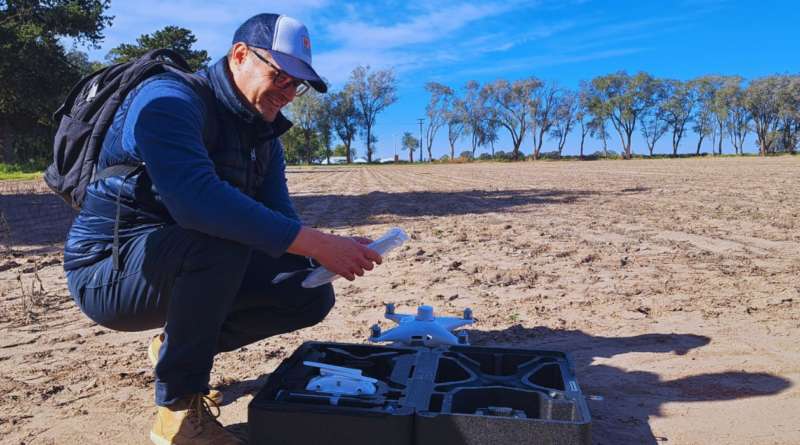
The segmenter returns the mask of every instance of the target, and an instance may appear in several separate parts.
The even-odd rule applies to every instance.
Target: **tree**
[[[779,143],[787,153],[794,154],[796,148],[800,137],[800,75],[789,76],[784,86],[779,92],[780,109],[779,114],[780,128],[779,126],[780,138]]]
[[[519,149],[529,126],[533,110],[531,97],[534,90],[540,86],[541,82],[535,77],[524,78],[510,82],[505,79],[499,78],[483,87],[483,93],[491,107],[495,109],[495,117],[499,125],[507,129],[511,137],[513,146],[512,159],[516,160],[519,155]]]
[[[347,163],[351,163],[355,153],[352,147],[352,142],[364,122],[356,106],[353,91],[353,85],[347,84],[342,91],[333,94],[331,106],[333,127],[346,148]]]
[[[445,113],[445,117],[448,129],[448,139],[451,149],[450,153],[451,159],[454,159],[454,144],[463,136],[463,132],[465,128],[465,115],[464,101],[454,95],[449,106]]]
[[[0,4],[0,118],[0,161],[13,165],[18,156],[23,159],[42,154],[28,152],[22,147],[15,147],[15,139],[22,135],[32,135],[37,147],[52,146],[53,125],[50,116],[70,89],[80,78],[81,74],[78,69],[70,64],[62,41],[71,40],[94,48],[103,38],[102,31],[111,24],[113,17],[105,15],[111,0],[83,0],[79,2],[67,0],[34,1],[30,0],[2,0]]]
[[[653,76],[644,72],[640,72],[631,77],[626,71],[617,71],[619,72],[595,78],[591,81],[590,106],[593,114],[605,116],[612,124],[617,131],[620,137],[624,154],[626,159],[631,159],[631,137],[635,129],[636,123],[640,115],[651,106],[653,98],[652,90]]]
[[[556,139],[558,142],[558,157],[561,158],[566,139],[572,128],[575,123],[579,102],[578,94],[570,91],[563,91],[557,99],[554,107],[553,122],[552,128],[549,134],[551,139]],[[534,161],[538,156],[538,152],[534,152]]]
[[[672,131],[673,157],[677,157],[677,151],[684,133],[686,124],[692,119],[692,112],[698,100],[698,93],[696,83],[691,81],[685,82],[674,79],[669,79],[664,81],[665,95],[666,100],[663,105],[665,112],[667,125]]]
[[[486,143],[486,126],[488,114],[485,97],[481,93],[481,87],[479,83],[473,80],[468,80],[464,88],[465,92],[464,96],[463,105],[464,133],[470,135],[471,147],[471,158],[475,158],[475,154],[477,147]]]
[[[546,82],[539,81],[538,86],[533,90],[532,97],[532,102],[534,111],[531,115],[531,120],[534,148],[533,152],[534,160],[538,160],[544,138],[555,124],[556,118],[556,110],[559,103],[558,98],[563,89],[559,88],[557,79]]]
[[[760,77],[752,80],[743,92],[743,106],[749,112],[754,124],[761,156],[766,156],[774,142],[779,138],[778,127],[780,121],[781,105],[781,90],[787,87],[788,77],[779,75]]]
[[[322,94],[312,89],[302,96],[296,97],[286,110],[290,114],[295,125],[301,129],[304,143],[303,145],[307,164],[311,165],[313,160],[316,149],[312,144],[312,134],[316,134],[318,120],[322,109]]]
[[[345,157],[345,159],[348,155],[348,148],[343,144],[338,144],[340,145],[336,145],[333,149],[333,156],[338,157]],[[355,157],[357,154],[355,148],[350,148],[349,151],[350,154]]]
[[[498,131],[500,124],[495,115],[494,110],[488,108],[489,112],[486,120],[484,129],[485,133],[485,143],[490,144],[491,150],[491,158],[494,159],[495,155],[494,144],[499,138]]]
[[[580,148],[580,158],[583,160],[585,139],[587,135],[591,132],[590,119],[590,114],[588,110],[589,90],[589,83],[585,80],[580,80],[579,84],[579,88],[576,93],[577,97],[576,123],[580,126],[581,139]]]
[[[697,89],[697,111],[694,116],[693,120],[694,124],[692,130],[699,135],[696,153],[699,156],[701,152],[701,146],[704,138],[711,136],[714,142],[717,134],[713,116],[713,110],[712,110],[714,98],[716,94],[716,87],[711,76],[704,76],[693,80]],[[712,155],[714,152],[714,146],[712,141]]]
[[[75,49],[73,49],[66,53],[66,60],[78,74],[82,78],[104,67],[106,65],[99,61],[90,61],[87,53],[82,52]]]
[[[751,118],[750,112],[745,105],[744,98],[743,78],[738,76],[730,76],[725,79],[725,83],[718,91],[717,98],[718,100],[717,109],[724,107],[725,111],[720,113],[725,115],[725,129],[730,138],[731,142],[735,149],[736,154],[743,154],[743,145],[746,137],[751,128],[750,124]]]
[[[374,134],[370,134],[368,137],[366,132],[362,132],[361,134],[362,138],[362,142],[367,146],[371,146],[373,147],[377,145],[378,141],[378,137]],[[373,161],[372,160],[371,155],[368,159],[364,156],[360,157],[363,159],[367,159],[369,163]],[[374,148],[373,151],[374,153]]]
[[[113,64],[126,62],[139,59],[148,52],[155,49],[166,48],[174,50],[183,57],[194,71],[206,68],[211,58],[205,50],[193,50],[192,46],[197,40],[193,33],[187,29],[175,26],[167,26],[162,30],[157,31],[150,35],[144,34],[137,39],[135,45],[127,44],[122,44],[110,50],[105,59]]]
[[[451,102],[454,95],[454,90],[446,85],[433,82],[429,82],[425,84],[425,90],[429,92],[430,96],[429,103],[427,104],[425,113],[429,123],[425,131],[425,137],[429,156],[429,160],[432,160],[432,147],[435,135],[438,131],[446,122],[445,113]]]
[[[284,155],[287,164],[298,164],[302,162],[303,155],[302,151],[304,138],[303,130],[300,126],[294,125],[288,131],[281,135],[280,140],[283,147]]]
[[[413,156],[415,148],[418,146],[420,141],[410,132],[406,131],[403,135],[401,142],[401,150],[409,150],[409,163],[413,163]]]
[[[666,81],[659,79],[653,79],[652,88],[653,100],[649,107],[640,114],[639,119],[642,134],[648,147],[651,158],[654,153],[654,147],[658,139],[662,137],[668,129],[668,113],[665,104],[667,97],[667,92]]]
[[[724,136],[729,112],[725,88],[729,83],[739,84],[744,80],[736,76],[709,75],[706,78],[715,92],[710,104],[710,111],[716,123],[716,127],[719,136],[717,148],[719,156],[723,154],[722,147],[722,143]]]
[[[608,152],[607,145],[610,135],[607,130],[607,120],[601,117],[595,116],[587,125],[589,129],[589,136],[600,140],[603,144],[603,156],[608,157]]]
[[[316,129],[320,139],[321,145],[328,163],[330,165],[330,157],[332,154],[331,146],[333,134],[333,98],[329,95],[325,94],[321,96],[321,102],[316,119]]]
[[[359,65],[351,72],[349,80],[358,110],[361,114],[363,127],[367,144],[367,158],[370,163],[374,149],[371,144],[373,140],[371,129],[375,125],[377,116],[389,106],[397,102],[398,98],[396,94],[397,88],[393,69],[382,69],[371,73],[369,66],[364,67]]]

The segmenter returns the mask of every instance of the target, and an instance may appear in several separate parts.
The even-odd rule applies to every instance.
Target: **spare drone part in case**
[[[379,325],[374,325],[371,329],[370,342],[381,342],[385,341],[392,342],[396,346],[424,346],[430,348],[434,348],[458,345],[468,345],[468,336],[465,330],[458,333],[458,338],[449,331],[474,323],[474,318],[470,309],[465,309],[463,318],[435,317],[433,307],[424,305],[419,307],[416,315],[395,314],[395,305],[389,302],[386,306],[385,318],[395,321],[399,326],[382,333]]]
[[[419,354],[425,348],[419,348],[310,342],[302,345],[270,375],[264,387],[248,406],[248,440],[251,445],[310,444],[343,445],[410,445],[414,443],[414,408],[411,402],[420,399],[419,388],[414,377],[418,368],[427,366],[424,356]],[[362,377],[374,379],[375,394],[341,395],[318,392],[315,387],[308,389],[312,380],[320,377],[321,368],[312,364],[321,364],[361,371]]]
[[[320,376],[316,377],[309,381],[306,390],[321,393],[326,393],[342,395],[352,395],[375,394],[376,390],[375,384],[378,380],[362,376],[362,371],[360,370],[306,361],[303,364],[307,366],[320,368]]]

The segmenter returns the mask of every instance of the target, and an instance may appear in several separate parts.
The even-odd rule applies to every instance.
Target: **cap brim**
[[[288,55],[271,50],[267,50],[274,60],[277,62],[281,69],[294,78],[307,81],[315,90],[321,93],[326,93],[328,88],[322,79],[310,65],[299,59]]]

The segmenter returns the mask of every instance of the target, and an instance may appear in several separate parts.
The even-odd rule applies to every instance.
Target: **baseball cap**
[[[232,45],[241,42],[247,45],[267,50],[272,57],[287,74],[295,78],[307,81],[317,91],[323,93],[327,92],[327,85],[312,67],[311,44],[307,28],[300,22],[292,18],[282,15],[264,13],[252,17],[243,23],[234,34]]]

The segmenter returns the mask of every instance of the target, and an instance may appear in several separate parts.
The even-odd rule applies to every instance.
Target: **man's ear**
[[[238,41],[233,47],[229,53],[229,64],[232,71],[234,68],[239,69],[243,66],[247,59],[249,50],[246,44]]]

